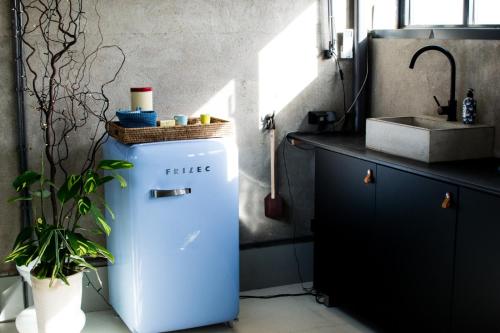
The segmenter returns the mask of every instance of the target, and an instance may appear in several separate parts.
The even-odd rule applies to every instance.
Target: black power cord
[[[305,288],[303,285],[303,279],[301,274],[300,263],[299,259],[297,255],[295,244],[296,228],[296,223],[294,223],[294,234],[293,238],[294,242],[294,253],[298,271],[299,273],[299,278],[301,282],[302,290],[306,291],[305,295],[310,295],[315,297],[315,301],[319,304],[326,305],[325,299],[327,295],[317,292],[314,288],[314,286],[310,288]],[[288,172],[286,155],[285,152],[287,144],[289,144],[299,149],[307,151],[311,151],[317,149],[313,146],[307,145],[307,147],[303,147],[296,145],[295,146],[289,137],[289,133],[287,133],[285,137],[286,141],[283,147],[283,157],[288,189],[289,194],[291,203],[293,208],[293,197],[291,190],[290,180]],[[293,209],[291,210],[293,213]]]
[[[329,36],[328,49],[323,51],[323,55],[325,59],[329,59],[333,58],[338,70],[341,82],[342,89],[343,95],[343,105],[344,117],[346,114],[346,96],[344,80],[344,74],[342,69],[340,63],[338,56],[335,50],[335,45],[336,41],[335,35],[336,33],[335,28],[335,24],[332,9],[333,5],[331,0],[327,0],[328,12],[328,30]]]
[[[361,86],[355,96],[352,102],[348,108],[346,104],[346,96],[344,80],[344,74],[341,67],[340,63],[339,58],[335,50],[335,44],[336,40],[335,35],[336,34],[335,27],[334,19],[332,11],[332,0],[327,0],[328,8],[328,28],[329,38],[328,49],[323,51],[323,55],[325,59],[333,58],[337,66],[341,82],[343,95],[343,116],[335,123],[338,127],[337,128],[338,132],[344,130],[345,120],[347,116],[355,106],[358,100],[366,85],[368,79],[369,73],[369,43],[367,43],[366,52],[366,71],[364,79]],[[370,38],[371,34],[368,34],[368,38]]]
[[[291,185],[290,180],[287,163],[286,152],[287,143],[291,143],[288,140],[288,133],[285,137],[286,141],[283,146],[282,151],[283,160],[288,191],[289,196],[290,200],[290,218],[289,216],[290,221],[293,225],[293,247],[294,257],[296,264],[297,268],[297,272],[303,291],[312,292],[312,288],[304,288],[304,281],[300,265],[300,261],[298,257],[296,245],[297,228],[297,224],[294,220],[293,208],[295,207],[294,202],[293,195],[291,189]]]
[[[101,281],[100,283],[101,285],[98,289],[89,277],[87,272],[84,272],[84,276],[86,277],[87,281],[86,287],[90,287],[89,286],[95,290],[95,291],[110,308],[114,308],[112,306],[106,298],[101,292],[103,290]],[[97,275],[97,272],[96,273]]]
[[[239,299],[271,299],[285,297],[312,296],[315,297],[315,301],[319,304],[325,304],[324,300],[326,296],[315,291],[314,287],[308,288],[304,287],[304,281],[298,256],[296,247],[297,225],[293,220],[293,212],[294,202],[288,170],[286,154],[287,144],[293,145],[289,136],[290,132],[285,135],[285,142],[282,149],[282,154],[288,190],[290,201],[290,214],[289,219],[292,224],[293,222],[293,233],[292,240],[293,244],[294,258],[296,263],[297,271],[303,293],[293,293],[295,294],[288,293],[269,295],[258,296],[248,295],[241,295]],[[316,150],[312,146],[307,148],[296,146],[298,149],[305,150]]]
[[[366,84],[368,80],[370,70],[369,63],[369,41],[366,46],[366,72],[361,86],[355,96],[351,104],[347,110],[345,110],[343,117],[337,121],[337,124],[341,124],[338,126],[343,127],[346,118],[348,114],[352,111],[358,100],[361,94],[364,90],[366,86]],[[369,39],[371,35],[369,33],[368,37]]]
[[[333,56],[335,61],[337,65],[338,70],[341,82],[343,97],[343,104],[344,118],[346,114],[347,113],[346,106],[346,94],[344,80],[344,75],[341,67],[340,62],[338,58],[336,53],[334,51]]]
[[[309,292],[304,292],[306,293],[290,294],[278,294],[272,295],[258,296],[246,295],[242,295],[241,294],[240,299],[269,299],[285,297],[293,297],[302,296],[313,295]]]

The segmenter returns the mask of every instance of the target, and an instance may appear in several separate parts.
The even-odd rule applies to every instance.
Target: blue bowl
[[[118,110],[116,114],[119,120],[119,122],[122,127],[129,128],[152,127],[157,127],[157,113],[154,111],[124,111]]]

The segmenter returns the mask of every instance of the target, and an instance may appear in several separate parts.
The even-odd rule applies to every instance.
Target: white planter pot
[[[85,322],[85,316],[81,310],[82,290],[82,280],[83,274],[81,272],[68,277],[69,286],[60,280],[56,280],[49,288],[50,279],[38,279],[31,276],[33,296],[36,312],[38,329],[38,333],[79,333],[83,329]]]
[[[37,259],[32,261],[31,262],[28,266],[22,265],[24,266],[17,266],[16,264],[16,267],[20,275],[27,284],[31,287],[31,271],[35,265],[37,261]]]

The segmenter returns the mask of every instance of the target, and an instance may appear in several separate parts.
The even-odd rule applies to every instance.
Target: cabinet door
[[[374,250],[376,257],[374,261],[377,267],[376,290],[377,305],[375,309],[381,325],[394,332],[448,332],[450,327],[455,232],[456,218],[456,203],[452,201],[457,198],[457,187],[451,185],[386,167],[377,166],[376,217],[375,237],[377,246]],[[442,208],[442,203],[447,192],[451,195],[452,205],[448,208]]]
[[[314,228],[315,244],[315,270],[314,281],[316,289],[329,295],[331,305],[359,309],[369,308],[367,294],[367,277],[370,273],[370,261],[367,257],[371,251],[370,244],[371,225],[374,221],[375,203],[375,182],[363,182],[369,169],[376,180],[376,165],[368,162],[340,154],[322,150],[317,150],[316,155],[316,191],[315,210],[316,220]]]
[[[460,188],[460,208],[458,216],[456,255],[453,332],[463,333],[468,332],[495,333],[500,332],[500,209],[500,198],[472,190]]]

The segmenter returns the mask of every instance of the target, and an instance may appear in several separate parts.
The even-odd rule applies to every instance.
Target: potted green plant
[[[118,160],[103,160],[95,168],[78,175],[69,175],[60,187],[45,178],[43,170],[41,174],[29,170],[15,179],[13,186],[18,193],[28,190],[28,195],[21,195],[12,199],[12,201],[25,200],[40,200],[40,207],[44,207],[44,201],[50,197],[50,189],[57,190],[56,195],[59,206],[59,215],[51,219],[47,218],[44,208],[39,210],[33,225],[22,230],[16,239],[13,250],[6,258],[6,262],[14,262],[19,266],[28,266],[34,262],[31,279],[39,332],[63,332],[68,330],[68,323],[75,325],[81,315],[82,272],[87,269],[96,270],[86,259],[91,258],[103,258],[113,262],[113,256],[106,248],[84,236],[80,221],[87,215],[91,216],[97,231],[109,235],[111,229],[100,207],[102,204],[113,217],[111,209],[101,197],[98,191],[103,184],[117,179],[123,189],[127,186],[126,182],[115,170],[131,168],[131,163]],[[110,171],[105,176],[98,173],[105,170]]]
[[[126,161],[103,160],[99,162],[100,149],[107,139],[105,127],[115,114],[110,114],[110,99],[107,94],[110,85],[115,82],[125,63],[125,54],[118,45],[105,45],[100,25],[99,1],[70,0],[64,1],[40,0],[14,0],[13,14],[19,25],[15,32],[16,50],[22,45],[23,54],[15,58],[22,66],[17,82],[23,82],[19,89],[30,108],[27,116],[32,120],[39,119],[38,128],[27,126],[34,153],[40,147],[42,154],[40,172],[26,171],[12,183],[20,195],[12,200],[23,202],[23,210],[33,212],[30,226],[22,230],[15,241],[14,248],[5,260],[21,266],[32,264],[31,276],[39,333],[78,332],[77,317],[81,314],[82,272],[86,269],[94,269],[88,258],[104,258],[112,262],[114,257],[100,243],[88,239],[89,232],[100,232],[108,235],[111,228],[103,213],[106,209],[112,217],[111,210],[102,199],[100,188],[104,183],[117,180],[123,188],[127,185],[117,170],[131,168],[132,164]],[[44,144],[36,147],[37,142]]]

